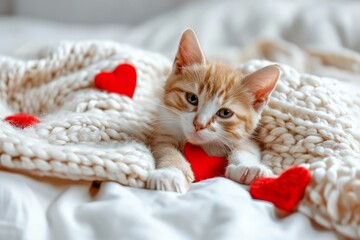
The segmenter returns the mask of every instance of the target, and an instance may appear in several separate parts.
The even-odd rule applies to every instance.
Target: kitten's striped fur
[[[189,164],[182,155],[182,149],[186,141],[199,145],[210,155],[222,156],[228,158],[229,164],[226,172],[226,176],[238,182],[248,184],[258,177],[271,175],[271,170],[260,163],[260,152],[258,146],[250,139],[257,126],[262,110],[266,104],[271,92],[275,86],[280,72],[276,66],[269,66],[254,73],[246,76],[241,72],[229,66],[206,61],[194,32],[189,29],[183,33],[180,43],[178,52],[174,62],[173,72],[169,77],[164,87],[164,93],[162,97],[163,105],[159,110],[159,117],[156,122],[156,129],[151,142],[151,146],[156,162],[157,170],[150,175],[148,182],[148,187],[154,189],[185,192],[193,180],[193,174]]]

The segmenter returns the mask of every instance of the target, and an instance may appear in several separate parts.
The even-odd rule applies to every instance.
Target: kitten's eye
[[[186,98],[189,103],[196,106],[198,103],[198,99],[196,95],[192,93],[187,92],[186,94]]]
[[[234,113],[230,110],[225,108],[221,108],[223,109],[220,109],[217,113],[218,116],[222,118],[228,118],[232,116],[233,114]]]

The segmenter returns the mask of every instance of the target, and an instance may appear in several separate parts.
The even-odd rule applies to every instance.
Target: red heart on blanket
[[[100,89],[110,92],[128,96],[128,97],[132,98],[134,94],[136,86],[137,76],[135,67],[129,64],[119,64],[113,72],[101,72],[95,76],[95,86]]]
[[[227,164],[227,160],[221,157],[209,156],[207,154],[201,147],[187,143],[186,143],[184,147],[183,153],[185,157],[190,164],[195,178],[195,182],[208,179],[210,178],[224,176]]]
[[[252,197],[256,199],[265,200],[273,203],[277,207],[282,210],[289,212],[293,211],[296,207],[298,203],[302,198],[305,190],[311,179],[311,175],[308,169],[303,167],[295,166],[285,171],[277,178],[260,178],[254,181],[250,186],[250,193]]]
[[[24,128],[32,126],[40,122],[37,118],[31,115],[30,115],[22,113],[19,114],[8,116],[5,118],[5,122],[6,121],[12,125],[19,128]]]

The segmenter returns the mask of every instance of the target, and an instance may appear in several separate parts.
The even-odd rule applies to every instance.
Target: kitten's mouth
[[[197,132],[190,132],[187,137],[189,142],[193,144],[202,144],[208,142],[207,139],[206,139],[203,137]]]

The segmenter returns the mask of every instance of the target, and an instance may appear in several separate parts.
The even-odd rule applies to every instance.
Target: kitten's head
[[[244,75],[238,70],[234,69],[229,66],[207,62],[203,54],[195,34],[191,29],[187,29],[182,35],[173,67],[173,71],[166,83],[164,97],[163,101],[168,114],[172,114],[176,115],[174,128],[179,128],[185,136],[187,141],[199,145],[206,144],[212,142],[221,145],[231,146],[231,144],[247,138],[252,134],[258,123],[262,110],[265,106],[271,93],[275,86],[279,76],[279,69],[274,65],[263,68],[249,75]]]

